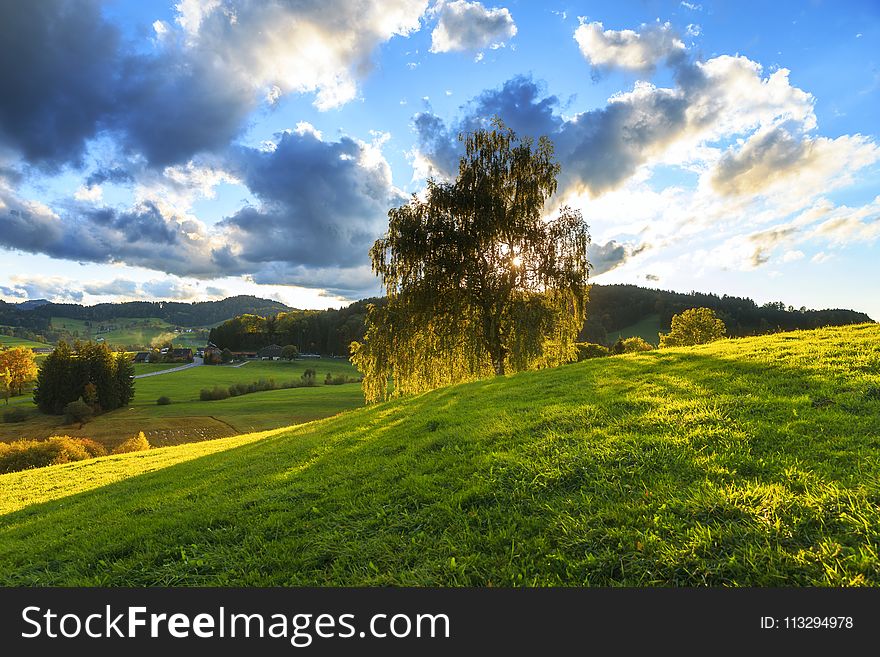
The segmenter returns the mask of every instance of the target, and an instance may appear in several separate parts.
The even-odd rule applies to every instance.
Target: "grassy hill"
[[[171,341],[176,347],[193,347],[206,346],[208,333],[207,328],[177,330],[178,327],[158,317],[126,317],[109,319],[104,321],[93,321],[53,315],[50,320],[50,330],[66,333],[84,340],[101,340],[114,347],[133,345],[149,346],[154,340]]]
[[[661,330],[660,314],[652,314],[631,325],[620,330],[608,333],[608,343],[613,344],[619,338],[640,337],[650,344],[656,347],[659,343],[659,334]]]
[[[286,429],[0,476],[0,585],[629,585],[757,585],[880,585],[880,325],[861,325],[767,336],[604,359],[452,387]]]
[[[34,348],[49,348],[53,346],[51,345],[6,335],[0,335],[0,348],[25,347],[33,349]]]

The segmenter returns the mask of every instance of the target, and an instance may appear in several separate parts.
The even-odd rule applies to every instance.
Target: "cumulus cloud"
[[[57,0],[42,0],[38,2],[0,2],[0,78],[4,82],[0,99],[0,143],[16,151],[30,163],[55,170],[67,162],[80,163],[88,141],[98,130],[114,104],[112,81],[120,60],[118,30],[103,19],[99,0],[84,0],[74,3]]]
[[[596,276],[605,273],[623,264],[629,256],[626,246],[613,240],[603,244],[591,243],[588,248],[588,257],[591,267],[591,275]]]
[[[642,72],[651,72],[662,61],[679,59],[684,53],[685,47],[669,23],[650,25],[642,25],[639,32],[632,30],[605,30],[601,22],[582,22],[575,32],[574,37],[577,42],[581,52],[594,68],[602,70],[616,68]]]
[[[239,262],[245,262],[257,270],[255,277],[273,272],[289,283],[308,284],[314,281],[303,279],[307,268],[337,267],[348,270],[365,264],[369,248],[384,229],[388,208],[405,202],[406,198],[391,185],[391,170],[380,151],[381,135],[377,143],[366,143],[345,136],[334,142],[326,141],[310,126],[303,124],[296,131],[283,133],[272,151],[241,147],[234,149],[230,159],[233,173],[242,180],[259,200],[259,205],[246,207],[224,220],[220,226],[229,231],[230,257]]]
[[[62,211],[56,212],[41,204],[20,199],[11,189],[0,185],[0,216],[4,229],[0,234],[0,246],[31,253],[41,253],[56,258],[85,262],[106,263],[125,263],[178,274],[199,276],[212,275],[217,271],[215,256],[203,225],[193,219],[164,215],[154,203],[145,202],[126,210],[88,204],[74,204]]]
[[[396,35],[407,35],[417,29],[428,0],[346,1],[307,0],[293,4],[281,1],[220,0],[179,2],[177,24],[163,24],[153,50],[132,51],[123,46],[118,29],[104,20],[98,0],[71,3],[60,0],[0,4],[0,56],[4,86],[0,106],[0,145],[13,149],[27,162],[55,170],[67,163],[81,164],[88,142],[103,132],[114,136],[120,149],[132,156],[144,155],[149,163],[160,167],[185,162],[197,153],[222,149],[243,130],[248,116],[268,97],[273,101],[289,93],[314,93],[317,108],[334,108],[356,97],[358,80],[370,72],[374,49]]]
[[[850,181],[849,173],[869,165],[880,159],[880,148],[862,135],[845,135],[835,139],[799,134],[783,124],[756,131],[740,148],[730,147],[709,174],[712,186],[722,194],[733,195],[765,193],[779,186],[797,184],[798,188],[810,185],[813,181],[825,183],[826,193],[833,181],[843,183]]]
[[[823,193],[853,182],[857,174],[880,158],[876,142],[861,135],[844,135],[833,139],[819,136],[812,95],[792,85],[785,68],[765,75],[760,65],[746,58],[721,55],[705,61],[677,60],[673,67],[675,86],[666,88],[639,81],[628,91],[611,96],[605,106],[565,117],[558,100],[530,78],[520,76],[483,93],[464,106],[462,116],[449,124],[429,111],[415,116],[413,124],[418,144],[411,156],[418,175],[454,178],[462,148],[456,135],[487,125],[488,118],[496,114],[520,135],[550,136],[561,168],[556,202],[580,207],[602,241],[592,247],[595,274],[624,264],[632,235],[660,249],[680,247],[697,239],[722,242],[697,256],[702,267],[753,268],[771,261],[781,249],[793,253],[794,245],[807,241],[873,240],[880,229],[870,214],[845,213],[816,198]],[[691,183],[655,191],[648,182],[657,166],[689,173]]]
[[[438,53],[457,51],[476,51],[488,47],[494,48],[503,47],[507,41],[516,35],[517,28],[508,8],[495,8],[489,9],[479,2],[468,2],[464,0],[455,0],[451,2],[442,2],[434,10],[439,16],[438,22],[432,33],[432,44],[429,52]]]
[[[69,280],[60,277],[40,276],[23,276],[15,275],[10,278],[8,286],[0,286],[0,294],[17,300],[38,299],[45,299],[57,303],[80,303],[83,299],[83,291],[71,289]]]

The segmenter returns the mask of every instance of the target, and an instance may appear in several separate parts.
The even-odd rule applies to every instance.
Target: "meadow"
[[[871,324],[721,341],[708,345],[617,356],[445,388],[277,431],[102,458],[0,476],[0,581],[1,585],[130,586],[412,585],[423,586],[880,586],[880,326]]]
[[[619,338],[625,339],[631,337],[640,337],[650,344],[656,347],[659,343],[659,332],[661,331],[660,316],[655,314],[646,317],[633,325],[624,328],[619,331],[609,332],[607,336],[608,341],[611,345]]]
[[[358,372],[346,360],[323,358],[292,361],[253,361],[241,366],[203,366],[135,380],[135,398],[130,406],[97,416],[83,426],[65,424],[63,417],[45,415],[37,411],[28,395],[10,399],[10,407],[28,408],[31,416],[24,422],[0,424],[0,440],[12,440],[20,438],[45,438],[55,434],[93,438],[111,449],[142,430],[152,445],[162,446],[265,430],[320,419],[363,404],[363,395],[358,384],[322,385],[327,373],[356,377]],[[217,401],[199,401],[201,388],[226,387],[234,383],[248,384],[263,379],[273,379],[279,383],[300,379],[304,371],[310,368],[317,371],[316,387],[266,391]],[[136,375],[180,364],[135,364]],[[159,406],[156,402],[162,396],[170,397],[172,404]]]
[[[33,349],[36,348],[51,348],[52,345],[33,341],[6,335],[0,335],[0,348],[25,347]]]
[[[91,321],[62,317],[52,317],[50,323],[51,330],[64,331],[82,340],[96,340],[101,338],[108,344],[115,347],[134,345],[148,346],[155,340],[172,342],[175,347],[204,347],[207,341],[206,329],[211,327],[201,327],[190,332],[177,332],[175,326],[160,318],[121,318],[104,321]],[[102,326],[106,329],[113,327],[112,330],[99,330]]]

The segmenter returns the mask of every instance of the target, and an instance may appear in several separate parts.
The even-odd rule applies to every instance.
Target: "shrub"
[[[4,412],[3,417],[4,422],[9,423],[18,423],[26,420],[30,415],[26,409],[18,407],[16,408],[10,409]]]
[[[157,405],[169,405],[173,402],[172,401],[168,396],[161,396],[156,401]]]
[[[203,401],[219,400],[226,399],[231,395],[228,389],[220,386],[216,386],[212,389],[205,388],[200,391],[200,400]]]
[[[111,451],[114,454],[121,454],[148,450],[150,449],[150,445],[142,430],[137,436],[127,439]]]
[[[301,377],[301,378],[305,385],[310,386],[315,385],[316,371],[311,368],[307,368]]]
[[[577,350],[577,360],[578,362],[589,359],[608,356],[610,355],[609,349],[602,345],[586,342],[574,343]]]
[[[690,308],[672,317],[670,334],[660,334],[660,347],[689,346],[708,343],[722,338],[726,330],[724,322],[716,316],[715,312],[708,308]]]
[[[653,350],[653,346],[642,338],[637,336],[632,337],[621,340],[622,352],[620,353],[635,353]]]
[[[81,426],[86,422],[92,418],[94,411],[81,397],[80,398],[65,405],[64,410],[65,420],[68,424],[78,422]]]
[[[8,443],[0,443],[0,473],[14,472],[31,468],[68,463],[106,455],[106,450],[99,444],[91,439],[66,436],[55,436],[45,440],[21,440]]]

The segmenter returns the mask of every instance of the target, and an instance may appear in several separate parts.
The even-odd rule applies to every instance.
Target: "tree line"
[[[30,330],[28,335],[17,336],[34,339],[38,336],[53,342],[65,336],[50,328],[50,321],[53,316],[97,322],[106,322],[123,318],[159,318],[171,324],[186,327],[197,327],[218,323],[235,316],[249,313],[263,315],[270,315],[292,310],[283,303],[248,295],[241,295],[220,300],[187,303],[179,302],[159,302],[137,301],[121,303],[105,303],[93,305],[47,303],[36,307],[25,307],[0,301],[0,326]]]
[[[71,404],[82,404],[79,408],[73,409],[78,415],[74,418],[82,421],[85,407],[95,414],[127,406],[134,396],[134,366],[124,352],[113,352],[107,345],[90,342],[76,342],[72,347],[62,340],[43,363],[38,372],[34,392],[34,401],[42,412],[59,415],[65,413],[71,415]]]
[[[871,318],[864,313],[841,309],[812,310],[787,306],[780,302],[759,305],[749,298],[693,292],[685,293],[645,288],[633,285],[609,285],[591,284],[586,305],[586,317],[577,340],[612,347],[614,341],[607,336],[653,315],[659,315],[661,330],[669,331],[673,317],[690,308],[701,307],[712,309],[724,323],[731,338],[783,331],[870,322]],[[234,318],[211,330],[209,339],[219,347],[239,351],[255,351],[271,344],[285,345],[294,344],[301,353],[320,353],[325,355],[348,356],[350,343],[363,341],[366,328],[365,321],[368,304],[383,306],[387,301],[384,297],[364,299],[338,310],[312,311],[295,311],[266,317],[251,315]]]

